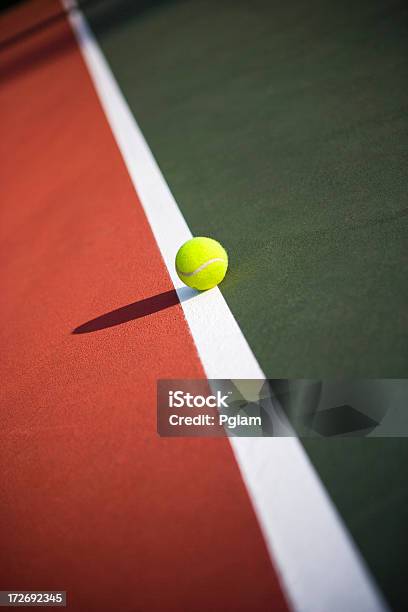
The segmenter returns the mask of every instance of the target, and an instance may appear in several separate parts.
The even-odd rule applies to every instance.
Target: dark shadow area
[[[72,32],[68,29],[60,27],[67,21],[67,12],[62,10],[34,23],[22,30],[0,40],[0,51],[5,57],[2,63],[0,81],[6,81],[17,77],[23,72],[35,68],[48,61],[56,55],[60,55],[70,50],[77,45]],[[170,2],[175,0],[142,0],[131,2],[127,0],[84,0],[78,3],[78,8],[92,12],[93,20],[99,32],[112,29],[129,20],[139,18],[145,13],[157,8],[162,4]],[[37,40],[36,36],[42,33],[43,37]],[[75,12],[74,8],[68,12]]]
[[[101,32],[115,28],[134,19],[139,19],[149,15],[158,9],[163,5],[174,3],[181,0],[83,0],[78,2],[79,8],[92,17],[92,23],[96,31]]]
[[[10,9],[16,5],[21,4],[27,0],[2,0],[0,7],[0,14]]]
[[[119,25],[123,21],[139,15],[144,11],[168,1],[169,0],[147,0],[130,2],[127,0],[116,0],[113,2],[110,0],[83,0],[77,3],[79,10],[91,9],[95,8],[97,16],[98,26],[107,29]],[[68,14],[74,12],[75,8],[67,10],[61,9],[61,10],[2,40],[0,40],[0,51],[22,42],[60,22],[66,20]],[[14,0],[14,2],[7,2],[5,7],[0,7],[0,11],[5,11],[19,4],[23,4],[25,0]]]
[[[342,435],[349,435],[356,434],[360,436],[369,434],[379,423],[368,416],[348,405],[343,405],[319,411],[312,417],[310,427],[320,435],[327,437]]]
[[[66,19],[66,12],[61,10],[57,13],[41,21],[36,23],[29,27],[5,39],[0,41],[0,51],[1,51],[21,42],[22,42],[34,35],[48,28],[58,22]]]
[[[187,287],[180,289],[179,296],[175,290],[170,290],[127,305],[99,316],[79,326],[72,331],[72,335],[89,333],[105,329],[126,323],[141,318],[148,316],[176,305],[182,302],[192,298],[198,293],[194,290]]]
[[[60,33],[52,39],[38,46],[33,46],[29,54],[24,50],[2,66],[0,77],[0,82],[9,80],[18,76],[28,70],[50,61],[50,56],[57,54],[61,54],[75,47],[75,41],[69,32]]]

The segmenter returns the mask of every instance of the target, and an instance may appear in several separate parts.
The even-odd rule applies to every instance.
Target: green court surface
[[[230,254],[231,268],[221,290],[268,378],[406,377],[408,360],[408,300],[407,103],[408,85],[407,36],[408,8],[405,3],[385,0],[352,2],[302,2],[214,1],[106,2],[84,5],[87,17],[130,106],[194,235],[209,235],[221,240]],[[305,447],[363,554],[394,609],[408,608],[408,590],[404,576],[408,535],[406,475],[408,448],[406,440],[308,440]]]

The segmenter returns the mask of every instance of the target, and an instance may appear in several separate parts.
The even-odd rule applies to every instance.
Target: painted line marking
[[[197,274],[205,269],[210,265],[213,263],[220,262],[227,263],[224,259],[220,258],[213,258],[200,265],[200,266],[191,272],[184,272],[177,268],[176,269],[177,272],[181,275],[187,277],[191,277]]]
[[[379,612],[388,609],[370,576],[364,563],[300,443],[296,438],[229,438],[259,521],[273,564],[280,577],[289,602],[295,611],[304,612]],[[181,286],[174,265],[175,256],[179,246],[192,237],[191,233],[95,39],[74,0],[61,0],[69,19],[101,103],[178,295],[207,377],[215,379],[265,379],[264,374],[218,288],[199,294],[192,300],[182,301],[185,286]]]

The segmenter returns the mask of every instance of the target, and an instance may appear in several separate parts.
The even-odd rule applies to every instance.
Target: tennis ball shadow
[[[180,287],[177,292],[173,289],[124,306],[99,316],[84,323],[73,330],[71,334],[84,334],[98,331],[112,327],[124,324],[133,320],[148,316],[171,307],[195,297],[198,293],[197,291],[188,287]]]

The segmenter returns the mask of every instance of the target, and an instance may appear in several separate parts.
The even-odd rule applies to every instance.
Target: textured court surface
[[[230,251],[231,271],[221,289],[268,377],[405,377],[408,363],[408,226],[407,189],[408,11],[404,2],[292,2],[169,2],[120,3],[120,10],[109,1],[86,10],[90,23],[194,234],[214,234]],[[408,601],[408,593],[401,579],[406,558],[408,497],[403,466],[408,461],[408,445],[405,440],[308,440],[307,450],[355,538],[392,601]]]
[[[231,451],[226,440],[158,440],[155,433],[155,380],[160,377],[202,377],[202,367],[159,251],[133,188],[68,24],[57,1],[22,4],[0,16],[2,203],[0,229],[0,255],[2,262],[2,440],[1,518],[7,528],[1,535],[1,588],[61,588],[73,593],[75,610],[158,609],[165,598],[167,610],[198,609],[265,610],[286,610],[285,599]],[[407,8],[399,2],[286,2],[84,2],[91,27],[193,233],[217,237],[230,252],[231,270],[221,290],[267,377],[405,377],[407,369],[408,256],[407,161]],[[310,440],[305,448],[377,581],[396,610],[408,605],[405,571],[407,540],[406,440]],[[127,608],[137,584],[139,608]],[[89,329],[90,321],[99,317],[100,329]]]
[[[64,19],[2,53],[4,82],[2,95],[3,137],[2,171],[7,180],[6,200],[2,210],[1,256],[7,302],[2,304],[2,368],[1,515],[2,519],[1,578],[2,588],[66,589],[72,610],[157,610],[165,600],[167,610],[198,609],[265,609],[271,600],[279,611],[287,609],[227,440],[178,441],[158,439],[155,420],[156,379],[162,377],[199,377],[204,375],[176,297],[140,205],[135,207],[135,195],[68,24]],[[124,306],[133,309],[133,321],[91,334],[71,334],[79,325]],[[25,6],[2,23],[8,35],[31,15]],[[157,313],[145,320],[150,310],[140,302],[158,294]]]

